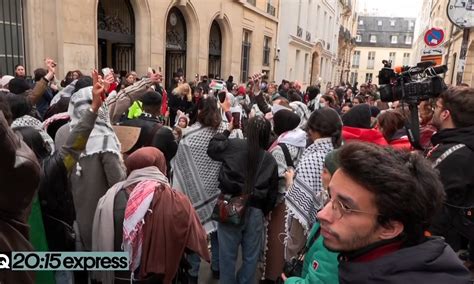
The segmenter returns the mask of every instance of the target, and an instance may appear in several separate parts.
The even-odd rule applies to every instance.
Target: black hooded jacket
[[[460,260],[451,248],[440,238],[431,238],[421,244],[401,249],[371,261],[364,262],[340,261],[339,266],[339,283],[364,284],[384,283],[398,284],[419,283],[442,284],[465,284],[470,283],[470,273],[463,265]]]
[[[462,217],[464,211],[448,205],[463,207],[474,207],[474,126],[461,128],[445,129],[440,131],[434,135],[431,140],[435,147],[427,157],[433,162],[437,160],[440,156],[453,146],[460,144],[465,144],[466,146],[453,152],[436,167],[440,173],[440,177],[446,193],[446,204],[449,204],[443,208],[443,211],[436,215],[435,220],[431,229],[432,233],[444,236],[446,240],[455,250],[459,249],[459,245],[456,241],[456,230],[458,235],[461,234],[469,239],[474,240],[474,219],[471,219],[471,228],[472,232],[464,232],[467,226],[460,226],[460,216]]]

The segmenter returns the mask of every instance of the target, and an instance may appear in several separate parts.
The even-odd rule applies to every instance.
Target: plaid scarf
[[[89,138],[85,149],[82,156],[88,156],[96,153],[107,152],[111,152],[120,156],[120,144],[118,139],[114,132],[110,122],[107,105],[105,103],[99,110],[99,114]],[[68,110],[71,120],[70,126],[72,130],[77,124],[85,111],[88,111],[92,101],[92,87],[87,87],[81,89],[72,95]]]
[[[286,196],[286,203],[289,213],[289,218],[296,218],[307,231],[312,227],[316,220],[316,214],[323,206],[326,194],[322,184],[321,176],[323,169],[325,156],[334,149],[330,138],[322,138],[317,140],[305,150],[298,164],[296,171],[296,176],[293,184]]]
[[[218,185],[218,175],[221,167],[221,163],[213,160],[207,155],[207,147],[212,137],[216,134],[225,130],[226,124],[222,122],[218,129],[213,129],[208,127],[204,127],[198,122],[188,128],[185,135],[180,142],[177,152],[171,163],[172,168],[174,172],[172,186],[188,196],[199,217],[202,224],[207,233],[214,232],[217,228],[217,223],[210,218],[218,196],[220,192]]]

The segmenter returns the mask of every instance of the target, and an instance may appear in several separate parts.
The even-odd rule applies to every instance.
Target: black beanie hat
[[[16,94],[22,94],[31,88],[30,87],[30,86],[26,80],[22,78],[14,78],[9,82],[8,87],[11,93]]]
[[[274,125],[274,131],[277,135],[281,135],[285,132],[295,129],[299,125],[300,121],[300,117],[292,111],[283,109],[276,112],[273,117]]]
[[[370,106],[367,104],[360,104],[355,106],[342,116],[343,125],[345,126],[359,128],[370,129],[371,127],[371,115]]]

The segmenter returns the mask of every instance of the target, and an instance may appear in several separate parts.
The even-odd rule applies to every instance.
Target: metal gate
[[[172,84],[173,74],[178,72],[182,72],[182,75],[185,76],[186,64],[186,52],[184,51],[167,51],[166,54],[166,65],[165,74],[171,74],[168,76],[166,76],[166,86],[168,87],[174,85]]]
[[[133,44],[124,44],[118,43],[112,45],[112,51],[113,61],[112,65],[115,69],[113,70],[134,70],[135,63],[135,59],[134,48]]]
[[[7,74],[14,75],[14,69],[15,65],[20,64],[25,65],[24,48],[23,17],[22,15],[23,9],[23,0],[0,0],[0,73],[3,75]]]

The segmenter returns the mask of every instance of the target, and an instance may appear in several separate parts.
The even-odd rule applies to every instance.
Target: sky
[[[381,16],[404,17],[411,17],[418,18],[421,8],[423,0],[399,0],[395,1],[391,0],[358,0],[358,12],[361,12],[367,9],[367,12],[374,12],[373,15]]]

